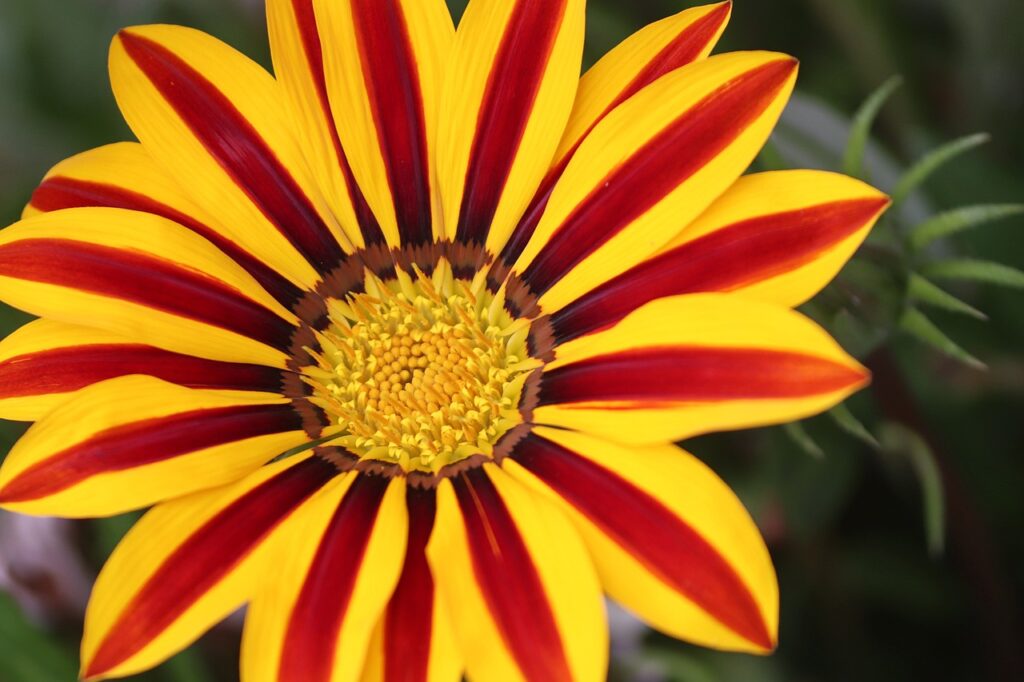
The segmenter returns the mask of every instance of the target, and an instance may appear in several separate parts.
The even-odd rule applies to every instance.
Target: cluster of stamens
[[[520,422],[519,403],[526,376],[538,363],[527,356],[526,340],[529,329],[526,320],[514,320],[485,288],[454,278],[444,263],[429,277],[417,270],[412,276],[402,271],[388,283],[368,274],[364,292],[328,301],[329,327],[317,333],[318,349],[305,349],[316,363],[302,369],[303,379],[313,390],[308,400],[322,409],[331,421],[326,434],[339,434],[332,441],[360,457],[398,464],[406,471],[432,472],[476,454],[490,455],[501,436]]]

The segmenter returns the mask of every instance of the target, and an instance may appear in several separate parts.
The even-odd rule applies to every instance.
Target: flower
[[[168,25],[126,29],[113,40],[109,70],[118,104],[139,141],[91,150],[55,166],[36,191],[22,221],[0,233],[0,299],[38,316],[0,345],[0,416],[35,421],[0,470],[0,505],[27,513],[89,518],[155,505],[124,539],[99,576],[85,619],[83,677],[118,677],[153,667],[248,602],[241,668],[246,682],[397,680],[600,680],[608,663],[602,591],[666,634],[722,649],[767,653],[777,643],[777,585],[768,552],[743,506],[710,470],[671,442],[701,433],[788,421],[827,409],[866,383],[867,373],[817,326],[789,308],[814,296],[850,257],[888,202],[860,181],[814,170],[741,175],[767,138],[794,85],[797,61],[768,51],[709,55],[731,12],[729,2],[687,10],[631,36],[578,80],[584,30],[584,0],[472,0],[456,32],[443,0],[269,0],[267,12],[276,79],[232,49],[197,31]]]

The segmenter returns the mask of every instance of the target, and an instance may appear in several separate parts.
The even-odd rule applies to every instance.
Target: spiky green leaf
[[[909,282],[908,295],[913,301],[940,308],[956,313],[963,314],[982,320],[988,320],[986,315],[972,306],[950,294],[918,274],[912,272]]]
[[[914,471],[922,491],[922,501],[926,540],[929,551],[934,556],[941,555],[944,549],[945,539],[945,510],[944,489],[941,473],[933,453],[926,441],[916,432],[899,423],[891,422],[881,425],[879,432],[883,452],[893,456],[903,457],[908,461]]]
[[[927,264],[921,268],[922,274],[928,277],[934,278],[971,281],[1015,288],[1024,288],[1024,271],[1003,264],[977,259],[952,259]]]
[[[910,244],[916,251],[939,239],[1011,216],[1024,213],[1024,204],[989,204],[963,207],[940,213],[914,227],[909,236]]]
[[[811,437],[800,422],[793,422],[783,425],[783,429],[789,438],[807,454],[818,459],[824,458],[825,454],[822,449]]]
[[[843,431],[876,449],[880,447],[879,443],[875,437],[870,431],[853,413],[845,403],[840,403],[827,413],[833,420]]]
[[[871,129],[881,109],[894,92],[902,83],[903,79],[899,76],[893,76],[887,80],[872,93],[864,102],[853,117],[850,133],[843,158],[843,169],[846,174],[856,177],[861,177],[863,172],[863,160]]]
[[[900,322],[900,328],[920,341],[932,347],[948,356],[976,369],[985,369],[985,365],[979,360],[971,355],[950,338],[919,310],[912,308],[907,310]]]
[[[954,140],[939,147],[926,154],[903,175],[892,192],[892,201],[894,206],[898,205],[937,170],[956,157],[990,140],[990,136],[985,133],[978,133]]]

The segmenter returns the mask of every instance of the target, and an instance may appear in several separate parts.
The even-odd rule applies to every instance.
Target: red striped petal
[[[66,490],[91,477],[151,464],[219,445],[270,434],[302,430],[301,418],[289,403],[265,405],[247,405],[199,410],[143,420],[108,429],[27,468],[7,483],[0,492],[0,505],[34,500]]]
[[[125,662],[155,638],[220,581],[267,537],[269,533],[303,502],[338,474],[336,467],[321,459],[312,457],[274,476],[236,500],[203,525],[169,556],[127,606],[83,671],[83,677],[95,677]]]
[[[555,682],[570,682],[573,678],[554,616],[536,567],[510,513],[495,487],[483,469],[476,469],[451,480],[464,520],[475,576],[494,621],[525,679]]]
[[[82,207],[106,207],[142,211],[163,217],[189,228],[211,242],[248,272],[270,293],[284,305],[290,307],[302,296],[301,290],[266,264],[215,230],[192,217],[142,194],[111,185],[64,177],[56,176],[47,179],[35,190],[30,205],[43,212]]]
[[[318,29],[312,0],[291,0],[306,57],[315,83],[317,97],[330,132],[335,153],[352,200],[353,206],[365,244],[369,246],[384,242],[384,236],[376,219],[355,179],[349,163],[343,149],[330,107],[323,58],[323,49]]]
[[[752,594],[733,568],[704,538],[656,499],[610,470],[536,434],[530,434],[516,446],[512,458],[539,478],[610,538],[621,546],[658,578],[691,600],[731,630],[765,650],[773,649],[774,642],[763,616]]]
[[[434,490],[424,490],[409,486],[407,490],[407,504],[409,515],[409,534],[407,551],[400,579],[385,612],[383,636],[383,680],[390,682],[427,682],[429,678],[430,657],[433,632],[433,618],[436,595],[434,582],[425,552],[434,524],[436,512],[436,499]]]
[[[420,244],[432,241],[430,176],[423,97],[415,63],[415,58],[404,16],[397,0],[352,0],[351,6],[366,87],[394,201],[396,216],[403,244]]]
[[[642,402],[646,408],[658,403],[675,403],[693,401],[720,401],[744,399],[795,398],[839,391],[864,382],[866,376],[852,368],[831,360],[793,352],[743,348],[678,346],[634,349],[594,357],[559,367],[544,373],[540,388],[539,405],[548,405],[599,401]]]
[[[589,196],[577,206],[521,275],[534,293],[541,296],[570,270],[659,202],[682,182],[696,173],[725,148],[770,106],[797,66],[795,60],[783,59],[770,62],[747,72],[724,85],[672,122],[595,187]]]
[[[800,267],[859,230],[885,207],[888,200],[883,197],[833,202],[799,210],[763,216],[737,223],[680,245],[641,264],[598,287],[553,314],[551,318],[557,340],[561,343],[615,323],[640,306],[658,298],[688,293],[732,290]]]
[[[379,476],[359,475],[353,482],[336,511],[323,537],[291,616],[280,660],[279,679],[307,682],[330,682],[339,633],[374,526],[380,504],[388,487],[389,479]]]
[[[0,362],[0,399],[37,395],[67,393],[104,380],[132,374],[146,374],[190,388],[280,392],[282,377],[280,370],[260,365],[214,361],[138,344],[95,344],[44,350],[15,356]]]
[[[551,0],[547,2],[517,2],[499,47],[481,105],[474,143],[471,152],[456,237],[463,242],[484,244],[528,122],[568,4],[565,0]]]
[[[725,3],[689,26],[665,46],[636,76],[593,122],[572,146],[550,170],[538,190],[536,195],[501,253],[501,261],[509,265],[513,264],[526,246],[534,232],[543,214],[555,185],[574,154],[589,132],[614,109],[645,87],[664,75],[696,60],[715,37],[731,12],[730,3]]]
[[[141,252],[134,252],[97,244],[61,239],[25,239],[0,246],[0,275],[66,287],[128,301],[238,333],[282,350],[288,348],[294,327],[278,315],[212,277]]]
[[[226,97],[203,76],[165,47],[154,41],[127,31],[121,31],[119,38],[127,54],[152,83],[216,160],[253,202],[309,262],[325,273],[336,266],[344,256],[342,249],[294,178],[252,126]]]

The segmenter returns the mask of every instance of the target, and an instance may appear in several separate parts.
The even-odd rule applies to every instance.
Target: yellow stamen
[[[309,401],[324,410],[341,433],[338,442],[364,458],[398,463],[408,471],[436,472],[444,466],[476,454],[490,455],[500,437],[520,421],[517,408],[525,376],[535,364],[525,362],[528,322],[512,319],[478,283],[455,280],[451,268],[443,260],[429,277],[419,269],[387,282],[367,273],[364,292],[328,302],[331,325],[317,334],[320,349],[308,349],[314,364],[303,369],[303,381],[313,389]]]

